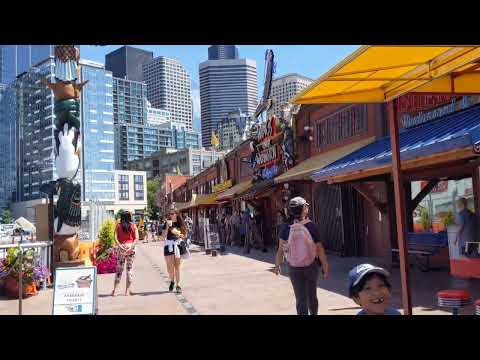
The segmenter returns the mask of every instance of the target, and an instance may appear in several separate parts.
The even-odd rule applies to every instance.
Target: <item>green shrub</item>
[[[100,259],[108,257],[108,250],[112,248],[115,244],[114,233],[116,224],[113,219],[106,219],[102,225],[98,236],[99,240],[99,250],[97,255],[97,259]]]
[[[429,210],[423,207],[420,210],[421,223],[424,230],[424,231],[428,231],[431,227],[430,218],[428,211]]]

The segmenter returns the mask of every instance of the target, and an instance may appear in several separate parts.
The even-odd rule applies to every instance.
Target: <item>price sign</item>
[[[73,267],[71,268],[60,268],[56,269],[55,276],[54,296],[53,305],[53,315],[94,315],[96,311],[96,295],[97,291],[96,276],[96,267]]]

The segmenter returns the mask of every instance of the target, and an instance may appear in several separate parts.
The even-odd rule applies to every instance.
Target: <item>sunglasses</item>
[[[177,214],[173,212],[168,215],[175,215]]]

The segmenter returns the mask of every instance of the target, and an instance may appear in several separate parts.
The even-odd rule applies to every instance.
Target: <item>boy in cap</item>
[[[383,268],[374,266],[370,264],[361,264],[352,269],[349,274],[349,296],[363,309],[356,315],[402,315],[399,311],[388,306],[391,298],[391,286],[388,280],[389,274],[387,270]]]

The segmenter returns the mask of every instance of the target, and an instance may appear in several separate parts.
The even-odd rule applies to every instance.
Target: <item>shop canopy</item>
[[[291,100],[294,104],[335,103],[377,103],[389,101],[407,92],[472,94],[480,92],[480,46],[422,46],[418,45],[398,46],[386,46],[375,45],[361,47]]]
[[[223,192],[219,195],[217,197],[217,201],[221,201],[230,200],[236,196],[234,195],[236,195],[245,191],[249,189],[252,185],[252,184],[251,180],[247,180],[249,181],[242,182],[235,185],[229,189]]]
[[[262,198],[270,195],[274,190],[274,179],[269,179],[267,180],[259,181],[255,183],[247,190],[237,195],[237,198],[245,201]]]
[[[193,207],[217,205],[216,199],[218,195],[217,193],[212,193],[214,194],[192,194],[192,200],[188,202],[180,203],[180,202],[175,204],[176,208],[180,210],[185,210]]]
[[[274,183],[278,184],[293,181],[310,181],[312,173],[316,170],[324,167],[368,144],[374,141],[373,136],[350,144],[345,146],[328,151],[307,159],[274,179]]]
[[[32,233],[36,232],[36,228],[34,224],[33,224],[29,221],[23,217],[21,217],[15,220],[15,224],[23,230],[26,231],[32,232]]]
[[[449,159],[458,160],[477,156],[473,150],[473,146],[480,138],[480,105],[476,105],[468,109],[444,116],[424,124],[407,129],[400,133],[400,155],[402,162],[402,170],[406,170],[414,166],[419,167],[433,164],[436,160],[444,162]],[[311,178],[315,181],[326,181],[335,182],[348,181],[391,172],[392,155],[390,137],[386,137],[365,146],[355,151],[333,163],[313,173]],[[441,158],[435,157],[436,154],[442,154]],[[422,164],[418,163],[422,158]]]

